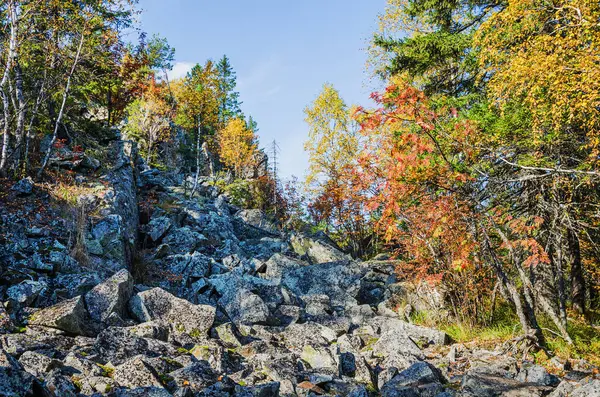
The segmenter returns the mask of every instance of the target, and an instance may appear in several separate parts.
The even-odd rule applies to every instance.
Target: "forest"
[[[205,185],[215,186],[238,210],[260,209],[284,233],[326,234],[338,248],[358,261],[393,261],[397,278],[444,292],[443,314],[425,311],[403,313],[413,323],[442,329],[457,341],[489,343],[511,341],[514,352],[548,360],[555,354],[569,358],[584,358],[600,366],[600,155],[600,2],[589,0],[388,0],[368,44],[366,73],[375,89],[362,103],[347,103],[334,85],[327,83],[304,110],[308,135],[304,148],[310,159],[306,178],[281,179],[258,138],[259,123],[246,113],[236,86],[236,72],[227,55],[215,54],[180,78],[170,78],[176,52],[165,37],[143,33],[136,24],[137,0],[4,0],[0,5],[0,182],[3,201],[14,183],[27,178],[73,206],[84,193],[76,170],[84,169],[89,178],[102,174],[111,141],[135,141],[141,169],[182,175],[185,195],[190,200]]]

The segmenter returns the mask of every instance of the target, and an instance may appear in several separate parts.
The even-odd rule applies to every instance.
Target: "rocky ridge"
[[[398,315],[394,299],[404,287],[395,274],[393,261],[355,262],[325,237],[302,234],[284,235],[261,211],[236,209],[205,177],[195,198],[188,198],[183,177],[145,168],[137,162],[134,148],[126,142],[117,142],[102,177],[80,177],[80,183],[89,193],[79,199],[78,206],[92,214],[77,237],[84,254],[77,258],[70,247],[75,236],[68,218],[47,207],[42,212],[38,201],[49,199],[42,187],[29,180],[19,181],[2,199],[10,204],[0,205],[0,270],[2,274],[0,316],[0,396],[326,396],[541,396],[564,397],[600,396],[600,380],[594,379],[593,368],[581,366],[561,379],[548,373],[543,367],[511,357],[502,351],[472,350],[453,344],[443,332],[410,324]]]

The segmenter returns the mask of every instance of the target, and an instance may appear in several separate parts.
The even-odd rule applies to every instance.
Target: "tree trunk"
[[[49,160],[52,150],[54,144],[56,140],[60,123],[63,115],[70,87],[71,79],[79,60],[84,41],[85,33],[85,26],[81,33],[81,36],[76,55],[68,76],[67,81],[63,95],[61,107],[57,118],[55,122],[55,126],[52,138],[50,143],[48,147],[42,164],[37,174],[37,178],[40,179]]]
[[[3,140],[0,161],[0,174],[4,173],[8,156],[9,138],[9,121],[10,117],[9,108],[9,100],[5,88],[9,78],[9,74],[12,67],[12,63],[15,56],[16,46],[17,27],[16,24],[16,4],[14,0],[8,0],[8,12],[10,20],[10,32],[9,47],[7,55],[7,59],[3,76],[0,82],[0,94],[2,97],[4,121],[3,126]]]
[[[29,169],[29,155],[30,143],[32,135],[32,131],[35,120],[38,113],[39,107],[44,97],[47,71],[44,71],[44,75],[41,84],[39,93],[34,106],[28,127],[26,133],[26,137],[24,157],[24,173],[27,173]]]
[[[17,57],[16,56],[14,65],[15,75],[15,82],[18,107],[17,124],[15,134],[16,137],[14,159],[15,163],[15,170],[18,171],[21,160],[22,147],[24,139],[25,128],[25,112],[26,104],[23,92],[23,80],[22,71]]]
[[[570,253],[571,265],[570,281],[571,285],[571,293],[573,308],[581,314],[586,314],[585,296],[586,297],[585,279],[584,277],[581,256],[579,238],[573,230],[569,229],[567,233],[568,244]]]
[[[198,185],[200,170],[200,164],[201,166],[200,158],[201,148],[200,144],[201,126],[201,120],[199,115],[198,120],[198,129],[196,143],[196,170],[193,187],[191,192],[190,197],[193,197],[196,191]]]

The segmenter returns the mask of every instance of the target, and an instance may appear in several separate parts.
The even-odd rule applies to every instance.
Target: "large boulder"
[[[435,389],[436,393],[430,395],[434,395],[442,392],[443,388],[441,385],[443,379],[438,369],[425,362],[416,362],[408,368],[394,376],[392,379],[385,383],[381,389],[381,395],[385,397],[397,397],[413,395],[417,396],[422,395],[419,389]]]
[[[121,319],[127,316],[127,303],[131,296],[133,289],[133,279],[130,273],[126,269],[122,269],[104,282],[96,286],[85,295],[85,301],[89,313],[93,320],[100,322],[106,322],[111,315],[118,315]]]
[[[71,334],[90,336],[95,335],[95,327],[85,307],[83,296],[79,296],[74,298],[66,300],[55,305],[41,310],[33,314],[29,319],[29,324],[59,329]]]
[[[170,344],[159,340],[146,338],[137,337],[131,334],[126,328],[114,327],[109,327],[98,335],[94,344],[94,348],[102,359],[115,365],[119,365],[136,356],[141,355],[148,357],[158,357],[162,356],[171,357],[175,357],[179,354],[176,348]]]
[[[336,262],[317,264],[295,268],[284,269],[281,279],[281,284],[298,296],[311,295],[328,295],[332,305],[344,308],[356,306],[357,300],[354,298],[358,293],[360,286],[360,279],[365,270],[347,261]]]
[[[308,234],[300,233],[292,233],[290,236],[290,242],[294,250],[298,255],[305,256],[313,263],[317,264],[322,263],[341,261],[347,261],[352,259],[349,255],[345,254],[335,246],[334,242],[324,235],[318,236],[309,236]]]
[[[18,196],[25,196],[30,195],[33,191],[34,183],[31,177],[27,177],[27,178],[22,179],[12,186],[11,190],[16,192]]]
[[[278,230],[276,225],[268,219],[267,215],[263,211],[259,209],[246,209],[248,210],[243,210],[237,213],[236,217],[246,223],[246,224],[265,232],[269,234],[278,234]]]
[[[450,343],[450,338],[445,332],[434,329],[408,323],[397,318],[379,316],[370,320],[370,324],[375,327],[379,328],[381,334],[392,334],[398,337],[409,337],[424,344],[429,344],[444,345]]]
[[[162,239],[172,226],[172,223],[169,217],[165,216],[161,216],[151,220],[146,227],[148,235],[153,242],[158,242]]]
[[[147,363],[144,356],[137,356],[128,360],[124,363],[116,367],[112,377],[120,386],[134,389],[140,387],[162,387],[162,385],[159,374],[155,371],[153,367]]]
[[[21,396],[28,397],[49,397],[54,395],[45,387],[32,375],[25,371],[21,365],[11,356],[3,350],[0,349],[0,396],[13,397]]]
[[[292,258],[279,253],[277,253],[272,256],[268,260],[265,265],[265,277],[269,279],[277,282],[281,281],[281,277],[285,271],[302,267],[307,265],[307,263],[298,259]]]
[[[11,286],[7,291],[6,294],[9,299],[10,306],[18,308],[28,306],[32,304],[40,294],[44,292],[48,287],[47,283],[44,281],[25,280],[19,284]]]
[[[172,333],[176,335],[183,334],[187,334],[193,337],[200,337],[205,336],[213,324],[216,311],[214,307],[206,305],[195,305],[183,299],[178,298],[160,288],[156,288],[140,292],[132,297],[129,303],[129,308],[132,315],[140,322],[146,322],[154,320],[158,320],[169,324]]]

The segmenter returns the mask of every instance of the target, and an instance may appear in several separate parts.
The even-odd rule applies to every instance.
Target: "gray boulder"
[[[151,322],[146,322],[133,326],[124,328],[132,335],[142,338],[157,339],[166,342],[169,340],[169,326],[161,321],[149,321]]]
[[[170,218],[166,216],[160,216],[162,217],[155,218],[150,221],[147,226],[147,233],[153,242],[157,242],[161,240],[169,230],[172,225]]]
[[[187,227],[180,228],[172,228],[163,239],[163,243],[168,245],[172,254],[185,254],[192,253],[200,246],[205,245],[207,238],[203,235]]]
[[[279,282],[285,270],[293,269],[305,266],[308,264],[300,260],[283,255],[278,252],[267,261],[265,265],[266,269],[265,273],[265,277],[274,281]]]
[[[443,378],[437,369],[425,362],[416,362],[408,368],[394,376],[392,379],[385,383],[381,389],[381,395],[384,397],[410,396],[413,391],[417,392],[414,395],[418,396],[422,394],[418,390],[419,388],[429,384],[437,384],[438,393],[442,391],[441,383],[443,382]]]
[[[132,294],[133,288],[133,279],[130,273],[126,269],[122,269],[104,282],[96,286],[85,295],[85,301],[89,313],[93,320],[100,322],[106,322],[111,314],[116,314],[122,318],[126,318],[127,304]]]
[[[268,219],[267,215],[263,211],[259,209],[246,209],[248,210],[243,210],[237,213],[236,217],[251,226],[266,232],[270,234],[278,234],[278,230],[276,225]]]
[[[162,356],[175,357],[179,354],[176,348],[171,344],[154,339],[135,337],[126,328],[110,327],[98,335],[94,344],[94,348],[102,359],[110,362],[115,365],[119,365],[131,358],[140,355],[151,357],[158,357]]]
[[[521,367],[520,371],[516,378],[518,380],[522,382],[534,383],[539,385],[548,386],[555,386],[559,384],[560,380],[554,375],[549,374],[547,370],[543,367],[539,365],[535,365],[531,363],[525,362]]]
[[[187,387],[194,392],[198,392],[207,387],[212,385],[217,382],[218,375],[214,372],[208,362],[204,361],[198,361],[188,366],[170,373],[169,376],[173,379],[169,384],[169,388],[178,388]]]
[[[230,292],[222,297],[219,302],[233,323],[250,325],[266,323],[270,314],[268,306],[265,303],[259,296],[244,288],[243,288]]]
[[[345,254],[338,249],[333,242],[325,236],[311,236],[301,233],[293,233],[290,237],[290,242],[295,252],[299,255],[308,257],[312,263],[316,264],[323,263],[341,261],[348,261],[352,259],[349,255]]]
[[[52,393],[44,386],[32,375],[23,370],[23,367],[11,356],[4,351],[0,349],[0,396],[13,397],[22,396],[51,397]]]
[[[33,180],[30,176],[26,178],[22,179],[12,186],[11,190],[16,192],[19,196],[26,196],[31,194],[33,190],[34,184]]]
[[[569,397],[600,397],[600,380],[596,379],[597,380],[592,380],[588,383],[580,387],[575,389]]]
[[[83,296],[79,296],[74,298],[66,300],[53,306],[41,310],[33,314],[29,319],[29,324],[59,329],[71,334],[89,336],[95,335],[94,326],[85,307]]]
[[[121,386],[134,389],[140,387],[163,387],[158,373],[145,361],[144,356],[138,356],[130,359],[115,368],[112,378]]]
[[[43,377],[54,369],[62,367],[62,364],[59,360],[53,359],[45,355],[32,351],[27,351],[21,355],[19,359],[19,363],[23,366],[26,371],[34,375],[39,378]]]
[[[48,288],[47,282],[43,281],[25,280],[19,284],[12,286],[7,290],[6,294],[9,299],[10,306],[21,307],[28,306],[32,304],[40,294]]]
[[[133,316],[140,322],[146,322],[154,320],[158,320],[170,324],[171,332],[176,335],[187,334],[193,337],[204,337],[213,324],[216,311],[214,307],[206,305],[195,305],[183,299],[178,298],[160,288],[155,288],[137,294],[132,297],[129,303],[129,309]]]
[[[552,389],[551,387],[537,385],[529,383],[524,383],[517,380],[493,374],[488,374],[477,371],[470,371],[462,377],[461,388],[462,396],[467,397],[490,396],[503,396],[526,397],[539,397],[547,395]],[[589,396],[587,393],[585,396]]]

